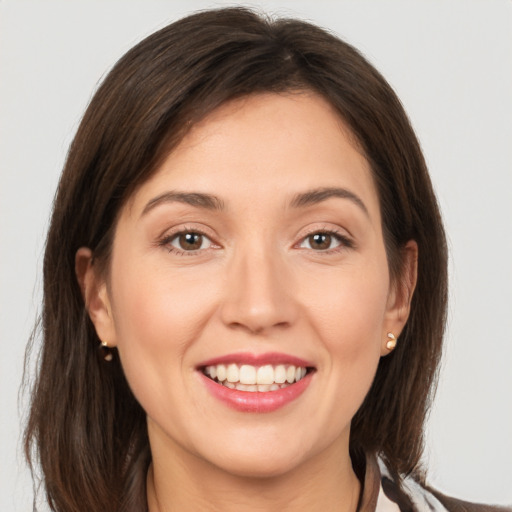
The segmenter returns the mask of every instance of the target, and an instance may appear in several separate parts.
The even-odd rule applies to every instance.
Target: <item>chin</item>
[[[229,474],[243,478],[250,478],[259,479],[274,478],[282,476],[292,472],[301,462],[295,458],[279,456],[267,457],[262,457],[261,454],[248,455],[238,454],[235,460],[218,461],[217,467]]]
[[[202,452],[210,463],[229,474],[247,478],[268,478],[281,476],[293,471],[309,458],[309,451],[304,447],[308,444],[303,440],[287,438],[282,436],[272,440],[264,436],[255,436],[249,441],[244,435],[241,440],[231,438],[225,443],[212,443],[211,447],[216,447],[215,452],[208,450],[209,453]],[[222,444],[222,449],[217,448]]]

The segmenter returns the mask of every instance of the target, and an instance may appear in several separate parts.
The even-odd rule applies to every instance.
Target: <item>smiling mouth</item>
[[[256,366],[245,364],[240,365],[233,363],[228,365],[222,364],[205,366],[201,370],[204,375],[219,384],[228,388],[240,391],[253,392],[266,392],[277,391],[290,386],[301,380],[309,373],[313,372],[314,368],[310,367],[280,364]]]

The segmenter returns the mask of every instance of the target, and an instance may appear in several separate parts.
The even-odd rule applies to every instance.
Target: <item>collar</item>
[[[363,487],[358,506],[357,512],[447,512],[447,510],[434,494],[426,489],[411,476],[401,477],[399,482],[394,478],[382,459],[377,457],[373,454],[367,454]]]

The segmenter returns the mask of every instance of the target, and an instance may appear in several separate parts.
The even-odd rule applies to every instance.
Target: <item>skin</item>
[[[336,112],[321,98],[311,93],[257,95],[223,105],[195,126],[152,177],[139,188],[122,211],[116,228],[109,277],[98,275],[91,263],[91,251],[84,247],[77,252],[77,273],[90,315],[100,339],[117,348],[131,388],[148,415],[148,430],[153,460],[148,477],[148,502],[151,511],[206,510],[323,510],[355,510],[361,486],[352,469],[348,447],[350,423],[371,385],[380,357],[387,355],[387,332],[400,333],[406,321],[415,280],[417,251],[414,241],[406,245],[404,273],[400,286],[390,280],[381,226],[378,198],[369,165]],[[201,361],[236,352],[280,352],[310,360],[316,368],[309,386],[298,399],[271,413],[250,413],[233,410],[209,394],[196,367]],[[220,211],[174,201],[150,202],[168,191],[213,194],[224,204]],[[360,200],[335,196],[300,207],[291,205],[295,196],[313,189],[342,187]],[[199,249],[182,248],[178,233],[204,232]],[[323,246],[316,245],[311,235],[334,232]]]

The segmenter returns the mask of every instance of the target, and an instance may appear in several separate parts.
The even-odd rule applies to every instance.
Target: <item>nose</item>
[[[225,295],[221,308],[222,321],[231,328],[243,330],[249,333],[263,335],[275,329],[281,329],[291,326],[296,320],[298,313],[297,305],[293,297],[292,273],[284,258],[261,248],[255,251],[248,250],[235,255],[229,266],[226,277]]]

